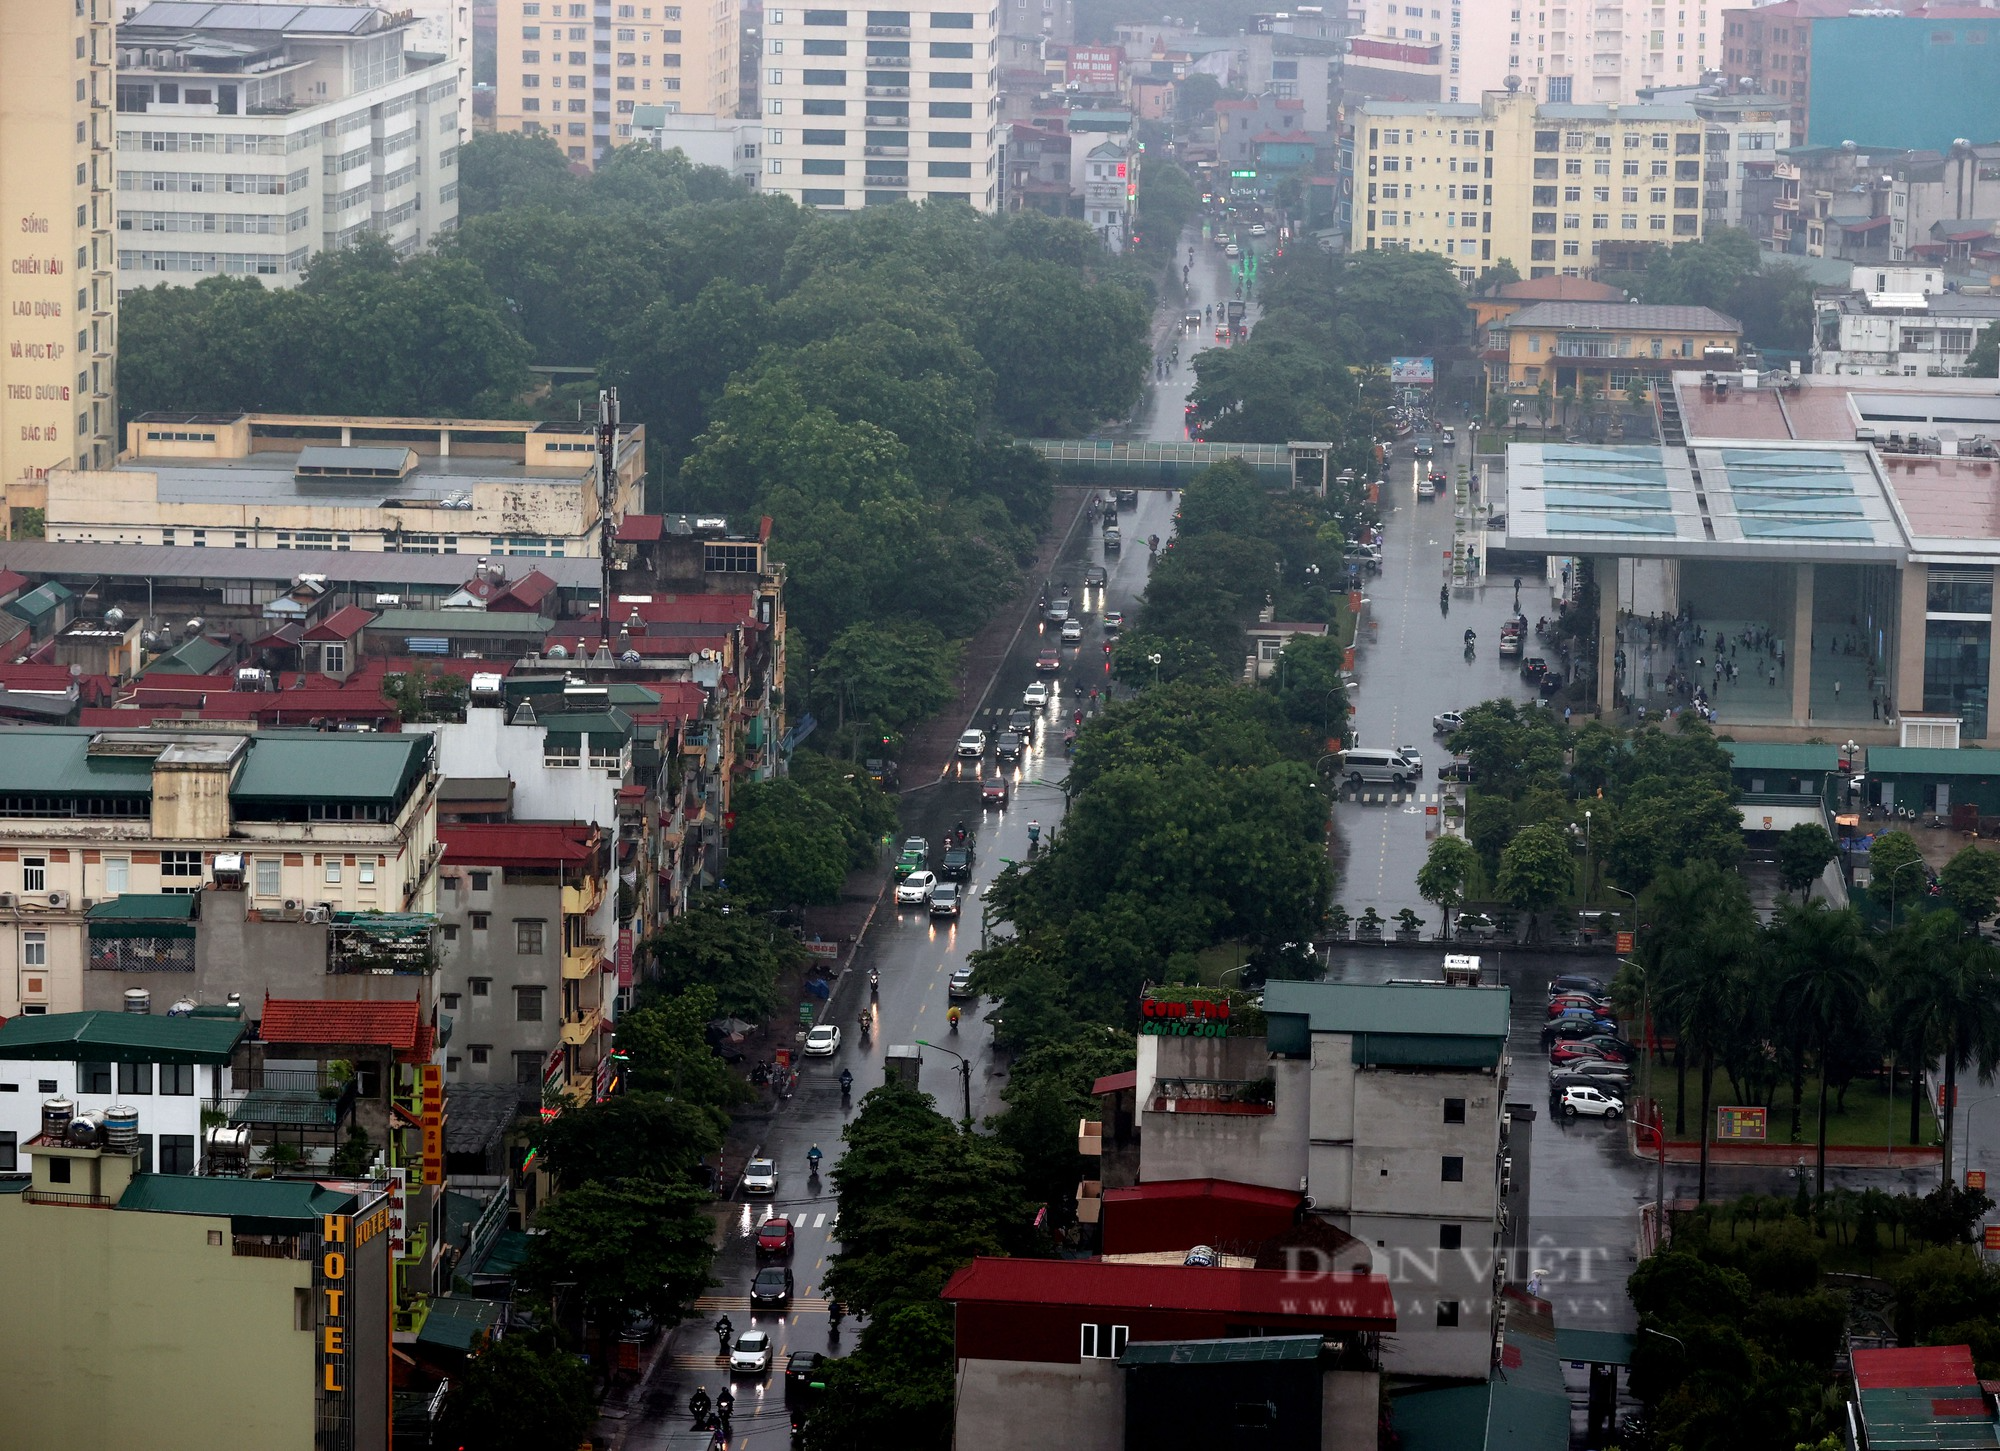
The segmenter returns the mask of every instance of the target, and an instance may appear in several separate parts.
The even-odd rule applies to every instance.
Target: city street
[[[1214,340],[1215,320],[1190,331],[1183,326],[1184,314],[1211,306],[1219,313],[1236,293],[1229,260],[1221,249],[1202,239],[1202,228],[1198,222],[1184,230],[1176,255],[1185,262],[1191,249],[1194,259],[1185,297],[1170,295],[1164,299],[1153,324],[1152,345],[1154,356],[1166,356],[1177,344],[1180,350],[1180,364],[1170,368],[1164,380],[1150,381],[1147,394],[1126,424],[1101,430],[1097,436],[1130,441],[1174,442],[1186,439],[1184,408],[1196,382],[1193,356],[1204,349],[1223,346]],[[1253,326],[1262,312],[1253,294],[1247,304],[1246,319]],[[1273,243],[1271,238],[1246,240],[1246,244],[1267,254]]]
[[[965,760],[933,782],[906,784],[899,836],[922,835],[933,844],[933,866],[942,856],[941,840],[961,822],[976,840],[972,890],[959,919],[934,922],[921,908],[897,906],[886,891],[827,1019],[841,1027],[844,1041],[832,1057],[806,1060],[797,1094],[769,1115],[756,1153],[774,1159],[780,1175],[776,1196],[747,1202],[739,1192],[718,1207],[720,1234],[713,1289],[693,1319],[672,1331],[623,1421],[607,1417],[600,1431],[628,1451],[664,1446],[672,1433],[688,1426],[687,1398],[700,1385],[713,1396],[725,1380],[712,1326],[726,1312],[738,1333],[753,1326],[747,1289],[756,1269],[755,1228],[769,1213],[791,1216],[796,1226],[794,1307],[786,1314],[758,1314],[754,1327],[771,1333],[777,1350],[773,1373],[737,1381],[734,1446],[780,1447],[790,1438],[782,1374],[787,1354],[798,1349],[838,1354],[849,1348],[859,1328],[849,1321],[837,1339],[831,1334],[820,1283],[838,1236],[832,1178],[809,1183],[807,1151],[818,1143],[830,1172],[840,1156],[842,1128],[866,1092],[882,1083],[888,1048],[923,1042],[921,1084],[953,1118],[961,1113],[965,1088],[954,1053],[969,1061],[972,1114],[979,1120],[1000,1110],[1004,1076],[996,1074],[984,1001],[961,998],[962,1022],[955,1035],[948,1026],[948,979],[979,943],[984,895],[1008,861],[1027,859],[1029,822],[1040,822],[1044,844],[1061,825],[1067,764],[1061,740],[1077,709],[1089,709],[1089,691],[1109,684],[1101,620],[1107,608],[1134,614],[1148,574],[1147,535],[1170,536],[1178,494],[1142,489],[1136,508],[1121,511],[1122,553],[1104,553],[1099,521],[1081,518],[1052,579],[1069,585],[1086,629],[1081,643],[1057,647],[1057,631],[1037,617],[1027,620],[972,725],[996,736],[1032,681],[1050,681],[1055,695],[1037,723],[1032,749],[1005,771],[1010,794],[1005,807],[981,807],[979,780],[996,769],[990,750],[978,768]],[[1035,671],[1037,654],[1058,647],[1063,667],[1054,677]],[[1083,570],[1094,563],[1106,567],[1107,586],[1083,591]],[[844,1103],[836,1080],[844,1067],[855,1075],[854,1095]],[[869,1002],[869,970],[881,974],[879,999]],[[874,1026],[865,1042],[856,1027],[865,1012]]]

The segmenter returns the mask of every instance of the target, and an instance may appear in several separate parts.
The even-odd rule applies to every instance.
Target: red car
[[[1561,1064],[1588,1059],[1595,1060],[1607,1059],[1608,1055],[1600,1048],[1575,1042],[1557,1042],[1550,1050],[1550,1060],[1552,1064]]]
[[[756,1250],[759,1255],[790,1255],[794,1246],[794,1226],[787,1217],[775,1216],[759,1225],[756,1242]]]
[[[981,793],[982,806],[992,806],[1005,807],[1008,799],[1008,788],[1004,777],[991,777],[982,782]]]
[[[1038,657],[1035,668],[1040,673],[1052,674],[1060,671],[1061,667],[1060,652],[1055,649],[1049,649],[1041,652]]]
[[[1547,1016],[1552,1019],[1562,1015],[1566,1012],[1578,1010],[1586,1010],[1599,1015],[1606,1015],[1610,1012],[1608,1004],[1581,994],[1565,995],[1550,1000],[1547,1007]]]

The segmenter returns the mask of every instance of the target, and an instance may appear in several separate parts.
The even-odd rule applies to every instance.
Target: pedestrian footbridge
[[[1062,484],[1178,488],[1207,467],[1226,459],[1240,459],[1272,487],[1322,489],[1327,480],[1328,457],[1334,445],[1322,442],[1261,443],[1173,442],[1032,439],[1023,441],[1051,465]]]

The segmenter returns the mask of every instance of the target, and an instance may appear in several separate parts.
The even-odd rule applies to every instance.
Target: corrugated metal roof
[[[531,613],[461,609],[448,610],[384,609],[376,618],[374,628],[384,635],[481,633],[486,635],[541,636],[553,629],[556,622],[546,617]]]
[[[148,894],[127,892],[115,897],[94,903],[85,914],[88,922],[116,920],[166,921],[188,921],[193,919],[199,899],[195,894]]]
[[[157,675],[207,675],[235,654],[232,647],[204,636],[196,636],[148,663],[140,672],[140,678]]]
[[[1280,1014],[1307,1015],[1313,1032],[1328,1032],[1506,1039],[1511,995],[1506,987],[1447,987],[1441,984],[1379,984],[1279,981],[1266,986],[1264,1010],[1267,1016]]]
[[[1852,1354],[1856,1396],[1869,1451],[1983,1451],[2000,1446],[1991,1406],[1977,1377],[1968,1345],[1857,1350]]]
[[[421,1020],[421,1006],[414,1000],[373,1002],[330,1000],[265,999],[259,1029],[262,1039],[269,1043],[315,1045],[376,1044],[406,1050],[416,1047]]]
[[[428,733],[342,734],[306,731],[298,733],[260,733],[253,738],[252,747],[230,795],[235,802],[310,801],[336,796],[342,799],[392,805],[402,800],[428,769],[435,743]]]
[[[1321,1352],[1323,1337],[1316,1335],[1130,1343],[1117,1363],[1122,1367],[1145,1365],[1208,1365],[1259,1362],[1316,1360]]]
[[[1304,1282],[1283,1270],[1145,1265],[1089,1260],[1039,1260],[981,1256],[954,1275],[941,1294],[946,1300],[1122,1309],[1149,1309],[1223,1313],[1262,1318],[1267,1325],[1305,1319],[1334,1322],[1344,1328],[1393,1329],[1396,1307],[1389,1282],[1382,1276],[1331,1275]]]
[[[452,1350],[470,1351],[478,1337],[489,1332],[499,1319],[504,1307],[501,1302],[486,1300],[471,1296],[441,1295],[430,1299],[428,1313],[417,1337],[417,1344]]]
[[[318,1227],[324,1214],[348,1212],[356,1205],[354,1193],[327,1188],[310,1180],[235,1178],[169,1174],[142,1174],[135,1177],[117,1205],[117,1210],[197,1215]]]
[[[82,729],[57,727],[8,728],[0,738],[0,794],[150,796],[152,762],[142,757],[121,756],[89,758],[86,751],[94,732]]]
[[[247,1029],[245,1023],[232,1019],[158,1016],[108,1011],[85,1012],[15,1017],[0,1026],[0,1060],[156,1062],[226,1064]]]
[[[1516,328],[1680,331],[1716,333],[1738,333],[1742,325],[1736,320],[1708,307],[1599,302],[1542,302],[1496,322],[1494,326]]]
[[[1106,1205],[1117,1203],[1205,1200],[1221,1200],[1294,1210],[1302,1198],[1297,1192],[1215,1178],[1193,1178],[1189,1179],[1154,1181],[1140,1185],[1106,1190],[1103,1196]]]
[[[1867,754],[1867,766],[1870,775],[1950,776],[2000,776],[2000,750],[1966,748],[1870,747]]]
[[[1732,767],[1741,770],[1766,770],[1812,772],[1831,772],[1839,769],[1840,752],[1839,747],[1759,742],[1725,742],[1721,743],[1732,759]]]
[[[598,829],[588,824],[513,822],[439,825],[437,832],[447,862],[503,866],[540,867],[587,862],[593,855],[591,840]]]
[[[363,551],[297,551],[268,548],[224,549],[105,543],[76,543],[33,540],[0,540],[0,566],[33,575],[106,576],[160,581],[247,580],[288,584],[300,574],[324,575],[330,585],[462,585],[472,577],[477,555],[428,555]],[[588,589],[594,596],[601,584],[601,564],[595,558],[535,558],[533,568],[552,577],[565,589]]]

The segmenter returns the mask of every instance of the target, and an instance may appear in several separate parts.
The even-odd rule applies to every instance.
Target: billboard
[[[1432,386],[1435,381],[1434,359],[1430,357],[1392,357],[1390,364],[1390,382],[1396,386]]]
[[[1719,1106],[1716,1110],[1717,1119],[1715,1138],[1721,1141],[1745,1141],[1760,1142],[1766,1140],[1768,1111],[1762,1107]]]
[[[1088,91],[1117,91],[1120,87],[1120,76],[1123,60],[1122,48],[1117,46],[1093,46],[1077,45],[1070,48],[1065,67],[1065,81],[1069,86]]]

